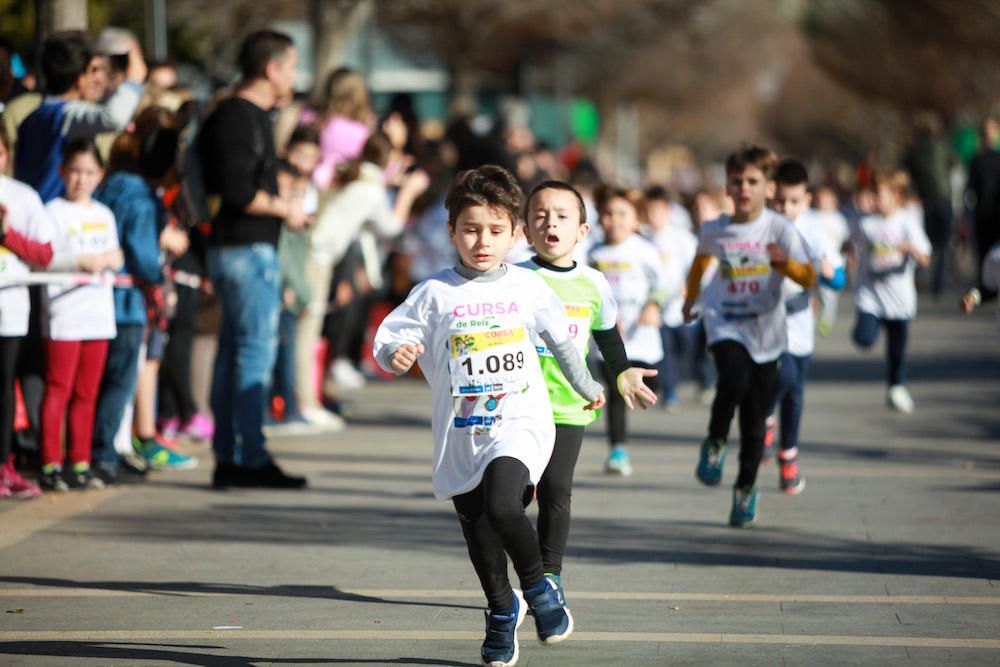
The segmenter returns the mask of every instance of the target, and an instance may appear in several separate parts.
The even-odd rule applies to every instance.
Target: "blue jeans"
[[[215,420],[213,449],[217,464],[235,464],[256,468],[267,464],[271,459],[266,450],[262,424],[270,378],[274,363],[280,296],[279,269],[276,248],[265,242],[250,245],[213,247],[207,253],[207,267],[222,308],[222,319],[211,394],[211,402]]]
[[[811,356],[795,356],[786,351],[781,356],[779,360],[775,389],[768,413],[772,415],[780,405],[780,441],[781,449],[787,451],[797,447],[799,436],[800,425],[804,402],[803,397],[803,387]]]
[[[279,396],[284,400],[285,410],[285,419],[293,418],[298,416],[298,409],[295,390],[296,384],[295,369],[295,343],[298,315],[284,308],[280,311],[278,330],[278,343],[273,375],[272,396]]]
[[[109,470],[117,470],[119,466],[119,457],[114,446],[115,437],[121,425],[126,407],[134,400],[137,381],[139,351],[144,338],[144,325],[117,324],[117,337],[110,341],[106,364],[99,391],[98,401],[96,407],[91,458],[94,465]]]
[[[908,320],[889,320],[881,319],[870,313],[858,311],[853,336],[854,342],[862,348],[869,348],[876,342],[880,330],[880,326],[884,325],[887,332],[887,343],[886,350],[888,371],[887,378],[889,386],[900,385],[904,383],[906,378],[905,351],[908,335]]]

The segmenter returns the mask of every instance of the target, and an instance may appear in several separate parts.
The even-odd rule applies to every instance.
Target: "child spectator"
[[[914,409],[914,401],[905,386],[905,353],[909,324],[917,310],[915,271],[917,266],[926,267],[930,264],[931,244],[918,218],[902,208],[906,182],[895,175],[877,174],[872,179],[876,212],[863,218],[852,226],[850,245],[858,260],[855,294],[856,320],[852,336],[855,343],[866,350],[877,341],[880,328],[885,327],[887,335],[887,405],[900,412],[911,413]]]
[[[808,288],[815,282],[815,272],[798,233],[790,220],[765,208],[766,201],[774,195],[777,158],[770,150],[750,145],[730,155],[726,162],[727,188],[735,207],[735,213],[704,224],[700,230],[698,251],[687,280],[687,294],[683,310],[687,321],[693,320],[692,309],[700,293],[702,277],[714,256],[721,266],[706,289],[703,308],[709,346],[715,359],[718,373],[717,392],[713,402],[707,436],[701,446],[696,476],[704,485],[717,486],[721,481],[731,420],[738,406],[741,438],[740,469],[733,490],[733,502],[729,522],[733,527],[749,527],[756,521],[759,492],[755,481],[763,452],[767,411],[777,372],[778,359],[787,346],[787,329],[781,289],[785,276]]]
[[[53,224],[36,192],[28,186],[4,175],[9,159],[9,142],[5,129],[0,124],[0,280],[14,280],[27,275],[31,268],[44,269],[52,259]],[[0,497],[23,499],[35,497],[41,492],[37,486],[24,480],[15,467],[12,451],[15,405],[15,377],[22,338],[27,334],[30,307],[27,286],[6,285],[0,291]]]
[[[661,308],[666,291],[665,278],[656,247],[638,235],[640,220],[645,210],[642,192],[616,187],[605,187],[597,194],[605,241],[590,252],[590,263],[604,275],[611,287],[612,295],[618,305],[618,326],[622,334],[628,359],[636,368],[653,369],[663,358],[663,349],[659,329],[662,321]],[[633,470],[627,447],[626,404],[617,387],[616,378],[605,363],[602,370],[609,393],[607,413],[610,452],[605,464],[605,473],[628,476]],[[655,393],[660,389],[656,377],[647,377],[646,382]]]
[[[94,475],[90,467],[96,401],[108,350],[108,341],[116,336],[112,285],[108,280],[96,284],[74,285],[52,285],[46,290],[42,329],[46,350],[46,387],[41,410],[41,488],[63,492],[69,488],[103,488],[104,482]],[[74,140],[66,143],[60,167],[65,186],[65,197],[54,198],[47,206],[55,227],[51,270],[79,270],[95,274],[119,269],[123,263],[114,216],[106,206],[92,199],[92,194],[103,177],[103,163],[94,144],[88,140]],[[62,427],[69,407],[67,433],[69,469],[63,479]]]

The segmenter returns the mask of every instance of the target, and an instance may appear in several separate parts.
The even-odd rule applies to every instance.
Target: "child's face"
[[[899,199],[894,189],[888,184],[879,184],[875,196],[875,210],[885,218],[893,214],[899,206]]]
[[[737,218],[747,221],[755,219],[761,214],[768,199],[774,195],[775,185],[774,181],[768,180],[762,169],[749,165],[740,170],[734,171],[727,174],[727,192],[734,202],[735,214]]]
[[[485,272],[498,268],[513,246],[515,239],[513,231],[514,223],[506,212],[482,206],[471,206],[460,211],[454,226],[450,231],[451,242],[456,247],[463,265],[476,271]]]
[[[313,170],[319,162],[320,154],[320,149],[318,145],[306,142],[301,142],[291,145],[288,150],[287,157],[288,162],[303,174],[311,174]]]
[[[66,198],[70,201],[88,200],[103,178],[103,170],[93,155],[89,153],[77,153],[71,157],[69,161],[62,165],[61,172],[65,184]]]
[[[622,243],[638,230],[639,226],[638,214],[634,206],[627,200],[621,197],[613,197],[607,201],[601,214],[600,222],[605,232],[607,242],[611,245]]]
[[[650,230],[657,232],[667,227],[669,223],[671,211],[670,205],[667,201],[660,199],[652,199],[647,201],[646,211],[647,213],[647,222]]]
[[[777,184],[776,193],[772,201],[772,208],[776,211],[783,214],[790,219],[794,221],[810,206],[812,197],[807,188],[805,183],[793,185],[785,184]]]
[[[5,143],[0,139],[0,174],[5,173],[8,163],[9,159],[9,151]]]
[[[539,192],[532,198],[527,215],[525,234],[538,256],[552,264],[571,263],[576,245],[585,238],[590,226],[581,223],[579,206],[576,198],[571,192],[555,189],[546,189]]]

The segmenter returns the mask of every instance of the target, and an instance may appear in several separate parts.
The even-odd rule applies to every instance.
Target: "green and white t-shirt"
[[[616,326],[617,308],[610,285],[600,272],[590,267],[576,263],[572,268],[563,269],[529,260],[518,265],[536,272],[556,294],[563,304],[569,320],[569,334],[582,358],[586,358],[592,330],[606,330]],[[588,402],[574,390],[543,342],[535,335],[534,340],[537,349],[543,376],[547,385],[555,423],[567,425],[586,425],[598,418],[599,411],[583,409]]]

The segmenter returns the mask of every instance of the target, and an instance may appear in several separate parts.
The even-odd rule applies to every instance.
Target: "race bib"
[[[73,225],[69,229],[68,235],[73,254],[85,254],[102,252],[113,246],[111,234],[112,226],[108,221],[91,221]]]
[[[897,248],[896,244],[884,240],[872,241],[869,256],[869,266],[872,271],[878,273],[890,271],[899,267],[903,262],[903,255]]]
[[[581,354],[585,355],[588,348],[589,334],[592,321],[592,309],[590,304],[565,303],[564,308],[570,322],[568,330],[574,345]],[[553,356],[546,346],[539,342],[536,346],[539,355],[549,357]]]
[[[526,332],[522,325],[514,328],[454,333],[450,336],[451,358],[449,362],[449,371],[453,396],[475,396],[519,392],[527,386],[528,374],[526,352],[531,350],[525,346]]]
[[[755,305],[761,295],[765,294],[771,271],[769,256],[761,249],[746,250],[726,253],[726,261],[720,266],[719,273],[724,285],[726,292],[721,304],[725,313],[736,317],[755,314]]]

